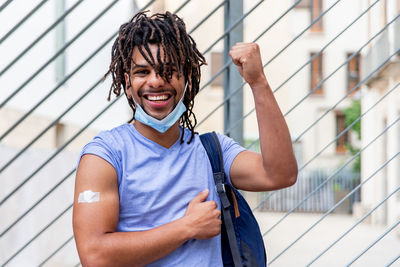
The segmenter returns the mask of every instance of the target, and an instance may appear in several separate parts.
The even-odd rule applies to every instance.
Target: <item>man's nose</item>
[[[148,85],[153,88],[157,88],[160,87],[165,86],[166,81],[165,80],[165,79],[158,74],[153,70],[150,75],[150,76],[148,80]]]

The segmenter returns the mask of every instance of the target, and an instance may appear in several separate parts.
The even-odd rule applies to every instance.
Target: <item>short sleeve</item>
[[[79,165],[80,160],[83,155],[88,154],[92,154],[98,156],[106,161],[114,167],[118,176],[118,181],[120,181],[122,176],[121,156],[118,149],[117,142],[115,142],[113,137],[110,131],[104,131],[99,133],[93,140],[84,146],[80,155],[77,166]]]
[[[233,161],[239,153],[245,150],[245,149],[232,139],[224,135],[217,133],[218,138],[220,142],[222,151],[223,152],[224,170],[229,184],[233,184],[231,183],[230,174],[230,168],[233,162]]]

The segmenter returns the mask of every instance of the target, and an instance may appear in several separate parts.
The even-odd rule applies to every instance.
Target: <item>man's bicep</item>
[[[270,189],[270,180],[264,168],[262,158],[260,154],[255,152],[249,151],[243,151],[236,156],[231,166],[230,171],[230,177],[233,185],[237,188],[242,190],[251,191],[265,191]]]
[[[95,155],[87,154],[81,157],[76,176],[74,202],[73,223],[75,238],[78,246],[85,246],[85,242],[95,242],[96,237],[105,233],[114,232],[118,224],[119,208],[119,201],[117,175],[113,166],[103,159]]]

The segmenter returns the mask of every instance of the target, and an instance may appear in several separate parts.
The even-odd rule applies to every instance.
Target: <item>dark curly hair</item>
[[[187,128],[191,131],[191,137],[188,143],[191,142],[195,134],[194,129],[197,123],[196,117],[192,110],[194,103],[194,98],[198,92],[201,74],[200,67],[206,63],[205,59],[201,53],[197,49],[196,44],[192,37],[186,32],[186,28],[183,20],[176,15],[169,12],[163,13],[157,13],[147,17],[146,12],[138,12],[129,22],[120,26],[118,35],[112,47],[111,63],[107,72],[104,77],[111,73],[112,78],[112,82],[107,100],[110,100],[112,92],[118,97],[122,89],[126,95],[125,88],[125,78],[124,73],[130,74],[133,50],[136,45],[139,51],[145,59],[155,70],[159,75],[169,82],[173,75],[173,71],[177,71],[179,77],[183,76],[188,85],[183,101],[187,109],[181,117],[179,121],[180,125]],[[158,44],[156,60],[152,55],[150,51],[149,44]],[[128,122],[133,122],[136,108],[132,100],[126,96],[133,112],[132,118]],[[163,58],[161,58],[160,48],[163,50]],[[183,133],[180,140],[183,144]],[[170,66],[164,66],[166,62]]]

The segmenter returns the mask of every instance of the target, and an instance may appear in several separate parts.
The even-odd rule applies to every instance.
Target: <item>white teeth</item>
[[[160,96],[148,96],[148,100],[153,101],[158,101],[167,100],[168,98],[168,96],[166,95],[162,95]]]

